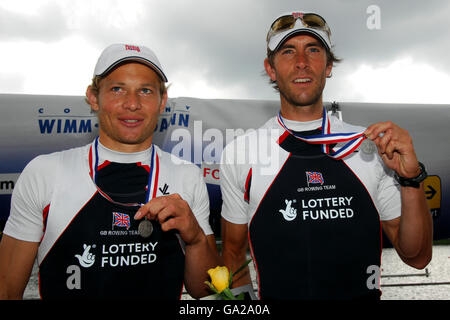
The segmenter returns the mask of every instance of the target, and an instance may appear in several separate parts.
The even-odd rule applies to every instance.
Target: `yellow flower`
[[[227,267],[223,266],[223,267],[218,266],[214,269],[210,269],[207,271],[211,279],[211,283],[218,292],[219,293],[220,293],[227,288],[228,288],[229,284],[230,276]]]

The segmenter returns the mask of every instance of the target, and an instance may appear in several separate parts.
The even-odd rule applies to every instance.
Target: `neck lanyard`
[[[123,203],[115,201],[99,188],[97,184],[98,163],[99,159],[98,152],[98,136],[92,144],[90,148],[89,155],[90,176],[96,188],[100,195],[113,204],[128,207],[139,207],[143,205],[142,203]],[[150,169],[146,195],[145,203],[156,197],[159,173],[159,158],[155,149],[155,145],[152,145],[152,149],[150,165]]]
[[[277,118],[279,123],[286,131],[297,139],[312,144],[321,144],[322,152],[332,158],[339,160],[347,156],[357,149],[362,142],[366,137],[363,132],[343,133],[331,133],[331,127],[329,118],[325,108],[323,108],[322,130],[321,134],[309,136],[302,136],[293,132],[287,128],[281,116],[281,110],[279,113]],[[335,151],[331,149],[329,145],[332,144],[341,143],[342,142],[347,142],[344,146]]]

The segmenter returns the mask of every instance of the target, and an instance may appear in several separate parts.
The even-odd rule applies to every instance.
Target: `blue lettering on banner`
[[[73,133],[88,133],[92,132],[92,123],[91,119],[47,119],[38,119],[40,132],[42,134],[62,133],[66,134]]]
[[[184,125],[182,126],[188,127],[189,121],[189,114],[180,114],[179,116],[179,120],[178,125],[180,126]]]
[[[167,119],[163,118],[161,121],[160,130],[158,131],[162,132],[168,129],[168,124]]]
[[[76,133],[76,120],[72,120],[66,119],[64,129],[64,133],[72,133],[72,132]]]
[[[174,114],[167,118],[162,118],[160,122],[159,127],[156,128],[155,131],[163,132],[167,130],[172,125],[177,125],[180,127],[188,127],[189,125],[189,114],[175,113]]]

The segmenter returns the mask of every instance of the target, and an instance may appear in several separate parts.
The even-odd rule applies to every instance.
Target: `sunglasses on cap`
[[[324,19],[320,15],[313,13],[306,13],[296,12],[289,15],[285,15],[278,18],[273,22],[267,34],[266,41],[269,42],[270,38],[274,35],[283,31],[294,28],[297,20],[300,19],[302,23],[305,27],[322,31],[325,31],[329,38],[331,35],[331,31],[328,25]]]

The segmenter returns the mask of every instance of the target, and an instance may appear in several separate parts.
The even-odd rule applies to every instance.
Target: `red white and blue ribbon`
[[[322,144],[322,152],[335,159],[341,159],[347,156],[357,149],[362,142],[366,137],[363,132],[343,133],[331,133],[331,129],[330,120],[325,108],[323,108],[322,129],[322,133],[318,135],[307,136],[303,136],[296,133],[287,128],[281,116],[281,112],[279,113],[277,118],[279,123],[286,131],[297,139],[312,144]],[[335,151],[330,149],[330,144],[342,143],[343,142],[347,142],[346,144]]]
[[[98,187],[97,184],[98,163],[99,159],[98,152],[98,136],[92,144],[89,153],[90,176],[94,183],[100,195],[112,203],[117,205],[126,206],[141,206],[144,204],[138,203],[126,203],[116,202]],[[151,156],[149,176],[146,194],[146,199],[145,203],[152,199],[156,197],[158,183],[159,173],[159,158],[155,150],[155,146],[152,144],[152,152]]]

